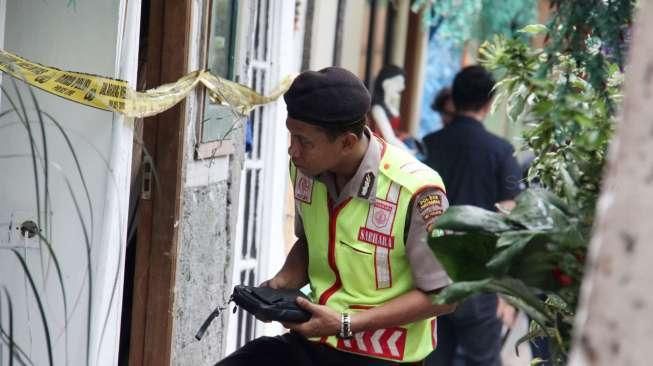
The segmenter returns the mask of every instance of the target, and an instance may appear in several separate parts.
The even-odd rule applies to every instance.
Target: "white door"
[[[34,91],[36,104],[25,86],[18,82],[18,91],[14,90],[11,77],[4,75],[1,85],[9,91],[1,100],[1,110],[10,109],[12,101],[18,104],[19,113],[0,116],[0,261],[0,321],[3,330],[8,332],[13,319],[13,339],[19,349],[13,364],[56,365],[115,365],[117,361],[124,251],[131,156],[132,131],[128,121],[117,115],[76,104],[39,90]],[[125,79],[133,83],[135,79],[141,1],[74,1],[44,1],[0,0],[0,47],[38,63],[65,69]],[[21,234],[20,225],[30,221],[36,222],[45,241],[39,241],[37,236],[24,238]],[[7,336],[3,334],[0,338],[0,365],[10,365]],[[37,107],[57,120],[59,127],[47,118],[40,124]],[[18,116],[22,111],[19,93],[23,98],[27,119],[22,121]]]

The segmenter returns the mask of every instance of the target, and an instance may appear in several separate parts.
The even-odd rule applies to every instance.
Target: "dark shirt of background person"
[[[440,131],[426,136],[423,141],[427,151],[426,163],[440,173],[447,189],[447,194],[452,205],[471,205],[494,211],[497,203],[507,209],[514,207],[514,199],[520,189],[521,170],[513,154],[513,147],[505,140],[494,135],[486,130],[482,123],[490,109],[494,84],[492,76],[480,66],[469,66],[460,71],[454,79],[451,97],[457,114],[450,123]],[[497,317],[498,299],[495,293],[476,294],[462,302],[454,313],[438,317],[438,346],[424,364],[430,366],[442,366],[457,365],[459,360],[468,365],[500,366],[501,334],[502,323]]]
[[[496,203],[513,199],[520,191],[521,170],[515,158],[513,146],[505,140],[487,131],[480,120],[487,112],[483,108],[489,109],[489,102],[486,96],[477,96],[484,86],[467,83],[469,90],[454,90],[452,96],[457,113],[452,122],[442,129],[424,137],[423,141],[427,151],[426,163],[441,174],[447,188],[447,194],[452,205],[472,205],[494,211]],[[478,66],[472,66],[469,74],[487,72]],[[481,114],[461,113],[461,111],[476,110]]]

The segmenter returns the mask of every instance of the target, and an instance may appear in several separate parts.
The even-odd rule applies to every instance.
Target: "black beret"
[[[350,124],[361,120],[370,108],[371,98],[367,89],[359,78],[352,73],[342,68],[334,67],[330,67],[317,71],[304,71],[294,81],[284,96],[287,107],[288,116],[301,121],[326,127],[330,126]]]

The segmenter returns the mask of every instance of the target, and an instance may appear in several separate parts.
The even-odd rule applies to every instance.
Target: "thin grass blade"
[[[47,318],[42,302],[32,275],[29,269],[25,260],[16,249],[12,249],[12,251],[16,256],[29,282],[37,303],[42,322],[43,328],[45,333],[46,347],[47,348],[49,365],[53,366],[53,356],[50,333],[48,325]]]

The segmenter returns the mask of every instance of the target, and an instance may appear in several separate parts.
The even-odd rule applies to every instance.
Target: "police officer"
[[[299,324],[283,324],[291,331],[283,336],[256,338],[218,364],[221,365],[381,365],[419,363],[434,349],[437,339],[435,316],[453,311],[452,305],[433,305],[428,295],[448,285],[451,281],[428,247],[426,239],[431,226],[448,206],[444,185],[438,174],[402,150],[384,142],[366,127],[366,116],[370,107],[370,94],[359,78],[344,69],[332,67],[315,72],[307,71],[299,75],[284,96],[288,113],[286,125],[290,133],[290,176],[294,189],[296,216],[295,230],[298,238],[280,271],[263,286],[298,289],[309,283],[311,301],[297,298],[298,305],[312,313],[310,321]]]

